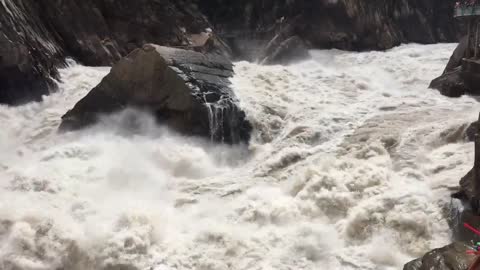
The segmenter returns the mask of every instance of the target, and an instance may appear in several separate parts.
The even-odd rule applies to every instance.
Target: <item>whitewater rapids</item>
[[[155,124],[151,116],[130,110],[106,118],[96,126],[84,131],[61,134],[56,132],[61,116],[104,77],[110,69],[86,67],[74,64],[62,70],[59,91],[45,98],[43,102],[16,107],[0,106],[0,270],[95,270],[145,270],[196,269],[201,270],[258,269],[399,269],[409,260],[448,243],[450,235],[445,216],[450,205],[449,192],[473,165],[473,144],[464,140],[465,127],[478,117],[478,102],[469,97],[450,99],[427,87],[430,80],[442,72],[456,44],[433,45],[404,45],[386,52],[353,53],[333,50],[311,52],[313,59],[290,66],[262,66],[245,62],[236,63],[236,75],[232,82],[255,131],[249,148],[220,146],[202,140],[184,137]]]

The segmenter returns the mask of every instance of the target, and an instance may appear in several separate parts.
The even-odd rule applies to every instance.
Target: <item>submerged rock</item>
[[[403,270],[428,270],[432,269],[439,270],[467,270],[474,260],[475,256],[470,255],[466,254],[466,251],[472,248],[472,247],[465,243],[461,242],[457,242],[441,248],[432,250],[426,254],[421,258],[412,261],[408,263],[404,266]]]
[[[197,52],[160,46],[151,44],[147,44],[119,61],[105,78],[69,111],[62,117],[61,130],[68,130],[81,128],[96,122],[100,114],[115,112],[130,106],[150,111],[162,122],[185,134],[207,137],[213,140],[230,143],[248,142],[251,130],[251,125],[245,118],[245,113],[238,107],[237,100],[230,86],[229,78],[233,75],[232,63],[222,56],[204,54]]]

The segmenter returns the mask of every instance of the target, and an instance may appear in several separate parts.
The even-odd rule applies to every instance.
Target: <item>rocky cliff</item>
[[[190,37],[203,31],[211,25],[195,6],[186,1],[154,0],[129,1],[125,0],[84,0],[80,1],[70,0],[63,1],[47,0],[42,1],[30,0],[5,0],[0,2],[0,63],[0,103],[12,104],[39,98],[52,88],[51,79],[57,78],[56,68],[63,64],[65,57],[69,56],[86,65],[110,65],[134,49],[150,42],[170,46],[191,47]]]
[[[453,15],[454,0],[401,0],[397,1],[385,0],[321,0],[317,1],[301,0],[256,0],[236,1],[214,0],[199,0],[199,6],[210,19],[219,33],[220,31],[238,53],[247,53],[246,57],[256,57],[259,52],[255,49],[280,33],[284,35],[285,39],[297,35],[315,48],[337,48],[347,50],[354,50],[387,49],[405,42],[428,43],[455,41],[457,37]]]
[[[53,87],[52,79],[56,78],[56,68],[62,65],[65,57],[71,57],[87,65],[111,65],[133,49],[148,43],[187,48],[195,48],[195,37],[210,28],[214,30],[215,41],[210,44],[209,49],[224,54],[231,53],[225,41],[232,47],[235,55],[245,59],[267,59],[269,52],[277,52],[282,60],[285,55],[292,55],[288,51],[264,50],[268,44],[285,48],[297,48],[300,41],[314,48],[337,48],[350,50],[386,49],[404,42],[430,43],[456,40],[452,15],[454,0],[368,0],[325,0],[321,1],[299,0],[256,0],[234,1],[212,0],[85,0],[81,1],[69,0],[60,1],[50,0],[0,0],[0,88],[0,103],[13,104],[39,98]],[[270,42],[276,37],[275,43]]]
[[[419,270],[430,269],[453,270],[457,270],[478,269],[469,267],[477,259],[476,265],[480,263],[480,257],[467,254],[465,250],[473,250],[472,243],[476,243],[480,241],[480,236],[476,235],[463,225],[466,223],[476,228],[480,228],[480,194],[478,194],[478,187],[476,186],[480,179],[480,128],[478,121],[471,124],[466,131],[467,140],[475,142],[475,159],[473,167],[461,180],[458,192],[452,194],[452,197],[459,199],[464,206],[461,211],[455,214],[450,223],[452,231],[452,237],[455,242],[439,249],[435,249],[427,253],[422,257],[405,264],[404,270]]]

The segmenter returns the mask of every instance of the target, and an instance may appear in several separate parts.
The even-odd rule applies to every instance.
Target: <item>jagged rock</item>
[[[474,121],[476,122],[471,123],[466,130],[466,132],[465,132],[467,140],[472,142],[475,141],[476,137],[476,136],[478,133],[479,128],[480,130],[479,121]]]
[[[62,1],[50,0],[39,1],[35,0],[2,0],[0,4],[0,62],[0,103],[14,104],[24,101],[40,99],[43,94],[47,94],[54,85],[51,79],[58,79],[56,68],[63,65],[65,57],[69,56],[86,65],[111,65],[134,49],[146,43],[154,43],[193,49],[187,37],[204,31],[212,26],[205,17],[191,1],[175,0],[140,0],[136,1],[122,0],[66,0]],[[211,49],[228,55],[228,49],[222,41],[210,45]]]
[[[314,48],[337,48],[350,50],[386,49],[404,42],[431,43],[456,40],[452,11],[455,0],[382,0],[374,1],[354,0],[322,1],[300,0],[253,0],[237,1],[215,0],[85,0],[81,1],[71,0],[1,0],[0,5],[0,90],[0,103],[14,104],[23,101],[39,98],[53,87],[51,78],[58,79],[56,68],[64,64],[64,57],[69,56],[87,65],[110,65],[134,49],[146,43],[151,43],[193,49],[188,38],[211,27],[217,35],[206,43],[208,50],[228,55],[232,52],[243,59],[256,60],[267,44],[286,27],[291,28],[291,33],[278,41],[278,55],[284,55],[290,46],[298,46],[300,39]]]
[[[473,60],[466,59],[468,46],[467,45],[467,37],[465,36],[460,41],[449,60],[449,61],[442,75],[432,81],[429,87],[440,91],[443,95],[451,97],[459,97],[465,94],[469,94],[478,95],[480,92],[479,84],[480,86],[480,64]],[[469,55],[473,55],[472,51]]]
[[[309,58],[310,56],[307,45],[305,43],[300,37],[296,36],[291,37],[278,44],[277,37],[273,39],[271,43],[267,46],[265,58],[260,63],[266,65],[279,64],[286,65],[297,61]]]
[[[140,108],[154,113],[158,120],[183,133],[191,135],[197,135],[228,143],[248,142],[251,130],[251,126],[245,118],[245,114],[237,105],[237,100],[229,85],[229,79],[233,74],[232,63],[220,55],[207,55],[196,52],[148,44],[134,51],[114,65],[110,73],[92,90],[69,111],[62,118],[61,130],[79,129],[95,122],[100,114],[111,113],[129,106]]]
[[[428,270],[432,269],[439,270],[467,270],[475,258],[475,256],[467,255],[466,250],[473,248],[466,243],[460,242],[457,242],[441,248],[432,250],[426,254],[421,258],[412,261],[408,263],[404,266],[403,270]]]
[[[465,203],[467,203],[474,213],[480,214],[480,199],[479,188],[476,189],[475,184],[480,184],[480,136],[475,136],[474,133],[475,149],[475,154],[474,165],[472,169],[460,180],[460,190],[456,193],[452,195],[452,197],[460,199]],[[476,134],[480,133],[480,127],[477,120],[477,124],[471,124],[477,127]],[[473,133],[473,131],[470,132]]]
[[[432,81],[429,87],[430,88],[439,90],[443,95],[450,97],[460,97],[466,93],[471,92],[470,88],[466,85],[465,81],[462,76],[462,67],[457,67],[452,70],[445,73]]]
[[[467,50],[468,46],[467,41],[467,35],[460,40],[460,41],[449,60],[443,74],[445,74],[454,70],[462,65],[462,60],[466,55]]]
[[[41,14],[36,11],[39,7],[37,1],[32,2],[31,5],[24,5],[21,0],[17,3],[6,1],[0,1],[0,103],[5,103],[10,104],[26,102],[32,100],[40,100],[41,96],[48,93],[50,88],[54,85],[52,80],[57,74],[55,66],[60,65],[62,61],[63,52],[61,47],[52,42],[56,38],[53,34],[49,32],[43,24],[37,24],[36,22],[41,20]]]
[[[336,1],[322,0],[315,1],[307,0],[253,0],[237,1],[215,0],[198,0],[200,7],[209,18],[225,39],[230,40],[230,45],[245,57],[253,60],[257,58],[258,48],[264,46],[288,24],[294,29],[290,36],[298,36],[314,48],[335,48],[347,50],[358,50],[387,49],[400,44],[410,42],[422,43],[453,42],[458,40],[459,35],[455,28],[455,22],[452,15],[456,0],[401,0],[397,1],[385,0],[368,1],[360,0],[340,0]]]

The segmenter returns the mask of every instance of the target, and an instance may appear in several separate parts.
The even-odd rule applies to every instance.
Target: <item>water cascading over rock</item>
[[[251,125],[246,119],[245,113],[238,107],[238,101],[230,86],[229,78],[233,75],[233,65],[229,60],[219,55],[201,53],[179,49],[147,44],[119,61],[105,78],[69,111],[62,117],[61,130],[78,129],[87,126],[96,122],[101,114],[112,113],[128,107],[133,107],[152,112],[160,122],[165,124],[184,134],[202,136],[218,142],[233,143],[248,142],[250,137]]]

